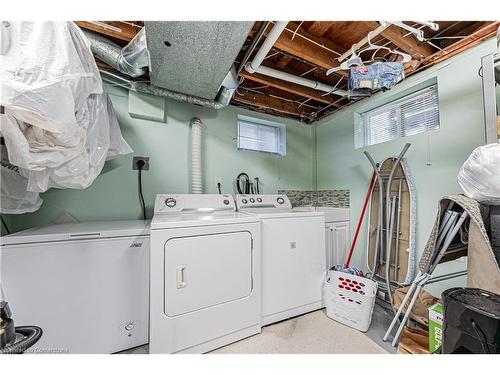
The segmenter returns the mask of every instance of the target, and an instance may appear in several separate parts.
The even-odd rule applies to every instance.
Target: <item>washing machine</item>
[[[194,194],[160,194],[156,197],[154,215],[151,225],[150,344],[150,353],[204,353],[244,338],[261,332],[260,222],[256,216],[236,212],[234,198],[230,195]]]
[[[259,216],[261,223],[262,270],[262,324],[266,325],[318,309],[323,308],[322,293],[322,287],[324,282],[326,266],[325,241],[324,230],[325,225],[324,212],[301,212],[292,210],[291,203],[286,195],[236,195],[236,201],[238,212]]]

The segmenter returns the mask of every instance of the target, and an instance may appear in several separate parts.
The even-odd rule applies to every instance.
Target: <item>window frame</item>
[[[440,114],[439,91],[437,82],[418,89],[394,100],[388,101],[375,107],[358,112],[355,119],[355,149],[367,147],[392,141],[396,141],[402,138],[420,134],[427,133],[434,130],[438,130],[441,127]],[[411,134],[406,134],[411,130],[404,124],[402,107],[416,98],[423,95],[430,90],[434,91],[436,96],[437,110],[437,124],[432,127],[426,126],[426,130]],[[371,142],[371,138],[366,119],[368,115],[373,115],[389,113],[389,110],[395,110],[395,115],[390,117],[397,118],[396,128],[389,130],[397,135],[393,138],[378,142]]]
[[[286,156],[286,125],[284,124],[261,119],[243,115],[238,115],[236,124],[237,130],[237,139],[236,137],[238,151],[245,151],[256,152],[273,155]],[[275,152],[249,148],[242,147],[240,143],[240,127],[242,122],[251,124],[259,126],[263,126],[273,128],[278,130],[278,137],[277,149]]]

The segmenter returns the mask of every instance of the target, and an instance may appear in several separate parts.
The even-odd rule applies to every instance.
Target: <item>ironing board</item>
[[[392,240],[393,244],[392,248],[396,251],[391,252],[391,280],[401,286],[410,285],[413,279],[416,260],[416,248],[415,244],[416,232],[416,191],[413,179],[409,171],[406,159],[403,158],[397,166],[391,184],[391,195],[397,196],[399,192],[399,187],[401,183],[401,200],[398,213],[400,221],[399,234],[394,236]],[[371,273],[374,270],[376,249],[377,221],[379,206],[379,186],[376,182],[372,190],[369,210],[368,229],[367,256],[367,266]],[[394,164],[394,157],[386,159],[381,163],[380,168],[381,175],[388,175]],[[384,278],[386,265],[383,261],[375,274],[381,278]],[[383,228],[387,227],[385,215],[383,217]],[[394,232],[398,231],[395,227]]]

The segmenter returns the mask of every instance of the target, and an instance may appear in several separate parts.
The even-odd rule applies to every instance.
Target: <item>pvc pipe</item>
[[[340,89],[336,89],[335,87],[316,81],[311,80],[298,76],[282,71],[264,66],[260,66],[254,71],[258,73],[293,83],[314,89],[325,92],[333,94],[340,96],[347,96],[347,91]],[[245,68],[249,67],[248,63]],[[253,73],[247,69],[246,69],[248,72]]]
[[[194,194],[203,194],[202,175],[202,126],[203,124],[199,118],[193,118],[191,121],[192,132],[191,137],[192,144],[191,177],[191,192]]]
[[[256,54],[252,62],[248,66],[247,71],[250,73],[255,73],[279,37],[286,27],[289,21],[277,21],[267,36],[258,52]]]
[[[275,78],[325,92],[335,94],[341,96],[347,96],[347,92],[345,90],[335,89],[335,87],[288,73],[275,69],[267,67],[261,65],[267,55],[288,24],[288,21],[281,21],[276,22],[253,59],[252,62],[245,64],[245,70],[251,74],[257,73]]]

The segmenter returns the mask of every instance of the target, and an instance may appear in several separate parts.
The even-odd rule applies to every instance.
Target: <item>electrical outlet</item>
[[[143,157],[135,156],[137,157],[133,157],[133,163],[132,168],[133,170],[137,170],[139,169],[137,163],[137,162],[141,160],[144,162],[144,167],[143,165],[142,170],[149,170],[149,157]]]
[[[216,176],[215,179],[215,186],[217,189],[220,183],[221,188],[222,186],[223,178],[219,176]]]

